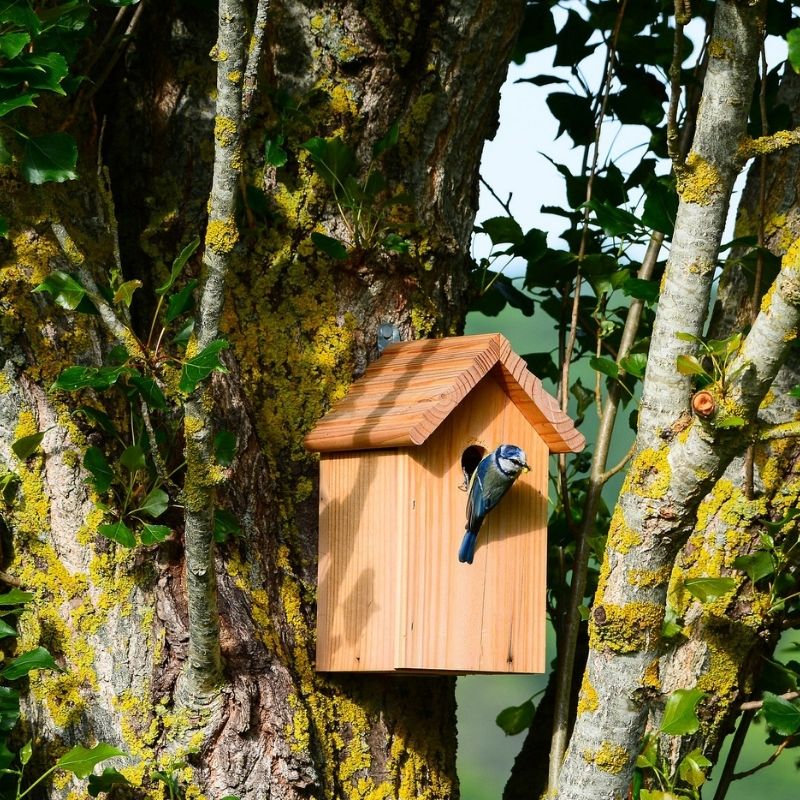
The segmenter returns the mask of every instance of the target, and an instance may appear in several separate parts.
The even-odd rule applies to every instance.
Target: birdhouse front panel
[[[482,380],[423,446],[408,450],[410,456],[408,545],[404,552],[401,604],[401,647],[397,668],[419,671],[434,663],[440,671],[469,672],[543,672],[545,663],[546,522],[547,512],[548,448],[501,388],[494,374]],[[489,454],[502,443],[513,443],[525,450],[530,471],[521,475],[499,505],[488,515],[479,532],[473,564],[460,563],[457,556],[465,527],[466,496],[461,458]]]

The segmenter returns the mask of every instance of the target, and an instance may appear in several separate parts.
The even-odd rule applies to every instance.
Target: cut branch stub
[[[695,393],[692,398],[692,408],[696,414],[704,418],[709,418],[716,412],[716,402],[712,393],[706,390],[702,390]]]

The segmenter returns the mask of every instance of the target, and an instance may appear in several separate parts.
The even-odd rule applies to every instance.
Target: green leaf
[[[134,293],[137,289],[142,287],[142,282],[139,280],[131,280],[125,282],[119,286],[113,297],[113,302],[117,304],[123,303],[126,307],[130,307]]]
[[[668,236],[672,236],[678,205],[678,197],[675,188],[671,185],[667,185],[661,180],[651,180],[646,187],[646,197],[643,208],[642,221],[645,226],[656,231],[660,231]]]
[[[644,280],[636,278],[629,278],[622,284],[622,289],[624,294],[644,301],[648,303],[656,303],[660,294],[660,289],[659,285],[656,281]]]
[[[120,520],[114,523],[98,525],[98,530],[101,535],[130,549],[136,545],[136,540],[133,533],[124,522]]]
[[[28,741],[20,748],[19,755],[20,762],[23,767],[29,762],[31,758],[33,753],[32,746],[32,742]]]
[[[288,155],[283,146],[285,142],[285,138],[283,134],[277,134],[274,138],[266,137],[264,145],[264,155],[266,164],[279,168],[284,166],[288,160]]]
[[[135,387],[149,408],[163,410],[168,407],[167,401],[163,393],[154,380],[148,377],[137,375],[132,375],[129,379],[131,384]]]
[[[479,226],[475,228],[476,232],[488,234],[493,245],[506,243],[517,244],[522,244],[524,239],[524,234],[518,222],[511,217],[505,216],[498,216],[486,220]]]
[[[189,310],[193,309],[195,304],[193,292],[198,285],[199,281],[193,278],[178,292],[170,297],[168,303],[165,318],[167,324],[171,322],[179,316]]]
[[[14,688],[7,686],[0,686],[0,733],[9,733],[14,727],[19,718],[20,714],[19,694]]]
[[[130,373],[131,369],[124,365],[110,367],[74,366],[66,368],[52,385],[51,390],[76,391],[85,388],[90,388],[101,390],[109,388],[115,384],[121,375]]]
[[[162,542],[172,534],[172,529],[167,526],[142,523],[142,528],[140,532],[140,540],[143,545],[150,545]]]
[[[0,56],[8,60],[13,59],[22,52],[25,47],[31,40],[30,34],[26,32],[15,32],[11,31],[0,35]]]
[[[696,689],[678,689],[670,694],[666,703],[660,727],[661,732],[670,735],[682,735],[696,732],[699,728],[699,721],[694,710],[701,699],[706,696],[706,692]]]
[[[763,711],[766,722],[772,728],[781,736],[791,736],[800,730],[800,707],[786,699],[765,690],[763,694]]]
[[[373,157],[377,158],[383,154],[383,153],[397,144],[399,140],[399,125],[396,121],[389,129],[386,134],[377,141],[373,146]]]
[[[707,603],[733,590],[737,586],[737,581],[731,577],[700,577],[689,579],[684,581],[683,586],[688,591],[702,603]]]
[[[706,780],[706,775],[705,770],[712,766],[712,762],[704,756],[699,748],[696,748],[682,758],[677,769],[682,780],[694,788],[699,789]]]
[[[33,434],[19,438],[12,443],[11,448],[14,453],[21,462],[30,457],[38,448],[44,437],[44,432]]]
[[[186,394],[193,392],[199,383],[210,375],[212,371],[228,372],[220,360],[220,352],[229,346],[227,340],[218,339],[213,341],[198,354],[184,362],[179,385],[180,390]]]
[[[609,202],[593,199],[581,205],[593,211],[597,223],[607,235],[619,237],[631,237],[641,230],[642,225],[639,219],[629,211],[613,206]]]
[[[23,176],[28,182],[37,185],[49,182],[61,182],[77,179],[76,167],[78,154],[75,139],[68,134],[59,132],[29,138],[26,142],[21,167]]]
[[[348,256],[346,246],[339,240],[318,232],[311,233],[311,240],[318,249],[336,260],[345,260]]]
[[[699,344],[705,347],[705,344],[702,339],[690,333],[681,331],[674,334],[677,339],[688,342]]]
[[[711,380],[711,376],[706,371],[696,357],[692,355],[682,354],[677,357],[676,364],[677,371],[681,374],[686,375],[701,375]]]
[[[499,713],[496,718],[496,723],[504,732],[508,736],[516,735],[529,728],[533,720],[535,710],[535,706],[531,700],[528,700],[519,706],[508,707]]]
[[[559,123],[559,127],[556,136],[560,136],[565,130],[572,139],[575,145],[588,145],[594,141],[595,133],[595,118],[588,98],[576,95],[570,92],[553,92],[545,99],[550,111]]]
[[[591,368],[613,379],[618,378],[619,372],[617,364],[613,361],[604,357],[592,357],[590,360],[590,364]]]
[[[218,543],[224,543],[231,536],[238,536],[242,534],[241,527],[237,519],[233,514],[223,509],[216,509],[214,520],[214,540]]]
[[[73,748],[58,759],[55,766],[60,769],[71,772],[79,778],[84,778],[91,773],[96,765],[107,759],[118,756],[126,756],[127,754],[117,748],[105,743],[99,743],[95,747],[88,749],[79,745]]]
[[[215,459],[220,466],[228,467],[232,462],[236,452],[237,440],[235,434],[227,430],[219,430],[216,434],[214,440]]]
[[[12,98],[0,101],[0,117],[4,116],[9,113],[19,108],[26,107],[36,107],[34,100],[38,97],[38,93],[26,92]]]
[[[715,420],[714,424],[716,428],[739,428],[746,425],[746,420],[737,416],[730,416]]]
[[[327,138],[315,137],[303,143],[302,147],[310,153],[313,161],[320,175],[335,191],[339,191],[343,185],[346,178],[354,173],[356,164],[356,159],[354,151],[346,145],[340,137]]]
[[[84,298],[85,290],[76,279],[67,273],[60,271],[54,271],[40,284],[34,288],[32,292],[47,292],[52,295],[56,304],[68,310],[75,310]]]
[[[683,628],[680,623],[680,619],[673,607],[667,606],[664,619],[662,625],[662,629],[661,634],[663,639],[671,639],[683,633]]]
[[[161,489],[155,488],[147,495],[142,504],[136,511],[141,512],[155,519],[165,512],[169,506],[169,497],[167,493]]]
[[[195,324],[195,320],[190,317],[178,333],[173,337],[172,342],[179,345],[186,346],[194,330]]]
[[[96,797],[102,792],[107,792],[116,786],[129,786],[131,785],[125,776],[114,768],[108,767],[103,770],[100,776],[91,773],[88,777],[88,794],[92,797]]]
[[[21,590],[17,588],[14,588],[3,594],[0,594],[0,607],[7,607],[26,604],[34,599],[34,595],[32,593]]]
[[[83,405],[76,408],[74,413],[81,413],[90,420],[99,424],[102,429],[113,436],[119,437],[119,435],[113,422],[107,414],[100,410],[89,406]]]
[[[18,633],[13,627],[4,621],[5,620],[0,619],[0,638],[13,637],[17,637]]]
[[[119,463],[127,470],[132,473],[146,468],[146,463],[144,451],[139,445],[131,445],[124,450],[120,458]]]
[[[593,392],[588,390],[583,386],[580,378],[577,378],[570,388],[570,392],[576,400],[577,406],[574,421],[576,425],[580,424],[583,420],[586,411],[595,400],[595,396]]]
[[[114,473],[107,460],[102,450],[94,446],[90,446],[86,451],[83,461],[84,468],[91,473],[93,480],[90,481],[93,485],[98,494],[104,494],[110,487],[114,479]]]
[[[8,680],[12,680],[17,679],[26,675],[31,671],[37,669],[52,669],[60,671],[51,654],[43,647],[39,647],[25,653],[7,663],[4,669],[0,672],[0,676]]]
[[[383,242],[383,248],[389,252],[404,254],[408,253],[412,242],[396,233],[388,233]]]
[[[200,238],[195,238],[184,247],[173,262],[170,275],[166,282],[155,290],[156,295],[164,295],[172,286],[183,270],[186,264],[199,246],[200,242]]]
[[[800,73],[800,28],[796,28],[787,32],[786,37],[788,48],[788,60],[792,68],[796,73]]]
[[[639,379],[644,377],[647,361],[647,355],[643,353],[632,353],[620,360],[620,367],[628,373]]]

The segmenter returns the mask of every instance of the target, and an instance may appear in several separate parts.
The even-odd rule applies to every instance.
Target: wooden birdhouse
[[[521,673],[545,671],[545,612],[549,454],[581,451],[585,439],[501,334],[493,334],[391,344],[305,439],[307,449],[321,452],[320,488],[318,615],[316,668],[320,671],[375,671]],[[459,563],[458,552],[465,528],[464,471],[472,472],[482,457],[504,443],[516,444],[526,452],[530,471],[522,475],[482,525],[473,564]]]

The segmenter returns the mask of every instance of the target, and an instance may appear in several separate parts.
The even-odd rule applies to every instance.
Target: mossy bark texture
[[[37,596],[20,621],[22,645],[47,645],[65,672],[33,674],[26,709],[40,759],[50,761],[73,743],[111,742],[131,755],[116,763],[143,798],[162,798],[163,788],[149,778],[153,768],[172,773],[190,798],[456,798],[454,680],[446,678],[320,676],[313,669],[317,523],[316,458],[303,450],[302,437],[375,354],[379,324],[390,320],[408,337],[458,331],[466,307],[468,245],[475,212],[478,163],[484,139],[492,135],[508,54],[521,20],[521,5],[496,2],[272,2],[257,86],[234,159],[242,178],[232,190],[235,207],[208,217],[215,146],[234,134],[217,113],[217,64],[230,53],[217,40],[217,11],[202,4],[170,2],[144,9],[132,39],[73,132],[80,139],[80,182],[41,189],[22,184],[12,167],[1,167],[2,215],[10,222],[9,241],[0,243],[3,365],[0,380],[0,458],[19,478],[4,517],[3,568]],[[237,439],[236,456],[228,468],[200,458],[201,482],[241,524],[243,534],[215,547],[222,674],[217,700],[195,711],[175,703],[176,685],[190,652],[182,507],[195,502],[196,481],[170,492],[172,506],[164,518],[176,531],[164,544],[126,549],[98,535],[97,526],[108,519],[85,482],[83,459],[89,445],[119,457],[118,445],[98,426],[70,413],[81,403],[104,409],[125,432],[128,407],[105,393],[64,394],[47,388],[69,364],[100,364],[116,341],[99,319],[62,310],[45,295],[29,291],[55,269],[74,269],[52,229],[63,224],[98,286],[106,282],[115,261],[109,198],[97,170],[98,149],[113,192],[124,279],[142,281],[131,308],[132,329],[140,344],[146,341],[156,296],[182,246],[204,236],[207,254],[225,252],[228,264],[218,333],[231,343],[224,357],[229,373],[208,379],[202,410]],[[374,144],[397,122],[400,138],[379,163],[390,195],[404,191],[409,201],[386,209],[388,224],[402,230],[410,242],[408,253],[350,249],[346,259],[335,261],[312,244],[311,233],[347,238],[346,221],[301,143],[313,137],[340,137],[356,152],[356,177],[367,174]],[[42,449],[21,463],[9,449],[13,440],[46,429]],[[155,359],[153,366],[172,404],[180,402],[176,368]],[[188,413],[172,448],[190,453],[199,415]],[[47,790],[52,798],[81,797],[82,783],[59,781]],[[285,164],[264,163],[264,141],[281,141]],[[202,278],[200,250],[181,279]],[[242,82],[241,69],[231,69],[228,81]]]
[[[662,696],[659,662],[663,652],[661,631],[675,559],[698,520],[698,507],[736,455],[741,453],[758,409],[787,354],[798,320],[797,243],[788,248],[768,304],[763,306],[727,374],[713,385],[718,411],[711,420],[690,416],[691,378],[677,371],[677,356],[692,352],[692,345],[675,334],[703,335],[713,274],[734,178],[741,167],[738,150],[744,137],[762,29],[764,5],[720,1],[717,6],[706,80],[692,149],[679,180],[680,203],[673,241],[652,336],[636,449],[612,522],[601,576],[589,622],[590,646],[584,684],[592,694],[583,699],[555,794],[560,798],[621,798],[627,795],[634,763],[654,700]],[[709,671],[708,688],[726,672],[732,685],[738,681],[738,666],[727,661],[728,642]],[[684,670],[682,680],[701,683],[694,670]],[[741,421],[734,427],[725,423],[732,416]],[[748,648],[754,643],[752,634],[744,644]],[[608,741],[615,744],[611,760]],[[705,714],[713,720],[713,708]]]

